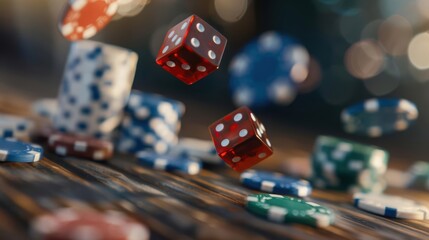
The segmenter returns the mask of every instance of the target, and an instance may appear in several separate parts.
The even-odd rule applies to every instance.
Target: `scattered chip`
[[[26,143],[13,139],[9,138],[5,139],[0,137],[0,161],[9,162],[36,162],[43,158],[43,149],[40,145]]]
[[[418,111],[415,104],[405,99],[370,99],[351,106],[343,110],[341,117],[346,132],[361,135],[372,137],[379,137],[385,134],[406,130],[418,117]]]
[[[110,141],[102,140],[90,137],[80,136],[65,134],[55,133],[49,137],[48,144],[49,147],[54,150],[56,154],[63,156],[68,156],[84,158],[91,159],[97,161],[102,161],[110,159],[113,155],[113,151],[114,149],[113,145]]]
[[[63,36],[69,40],[73,41],[91,38],[107,25],[115,14],[118,8],[117,0],[69,0],[65,8],[64,14],[61,19],[59,25],[59,29]]]
[[[404,198],[397,196],[381,194],[368,194],[356,193],[353,197],[354,204],[356,207],[372,213],[392,218],[409,219],[421,220],[425,220],[429,219],[429,209],[425,206],[418,203],[412,200]]]
[[[89,239],[93,240],[97,239],[110,240],[145,240],[149,239],[150,233],[148,229],[145,225],[130,218],[120,212],[110,210],[103,213],[96,212],[91,210],[78,210],[70,208],[56,210],[55,212],[42,215],[33,220],[31,226],[34,239],[59,239],[64,240]]]
[[[279,173],[257,170],[247,170],[240,175],[240,180],[243,185],[252,189],[259,190],[266,192],[285,195],[291,195],[301,197],[305,197],[311,195],[312,188],[309,181],[292,178]]]
[[[334,223],[335,214],[331,210],[316,203],[305,201],[301,199],[285,196],[273,194],[253,194],[246,197],[246,207],[250,212],[274,222],[297,223],[318,227],[327,227]]]
[[[177,171],[192,175],[198,174],[201,169],[201,162],[191,157],[187,156],[180,156],[164,155],[166,154],[160,155],[152,151],[141,151],[136,154],[139,163],[144,166],[159,170],[170,171]]]
[[[0,137],[7,138],[14,138],[22,140],[28,140],[31,132],[34,126],[34,124],[31,120],[25,119],[25,118],[12,115],[4,114],[0,114]]]

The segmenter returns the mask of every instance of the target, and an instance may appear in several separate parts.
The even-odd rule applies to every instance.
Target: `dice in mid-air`
[[[210,73],[218,69],[227,42],[226,38],[203,20],[196,15],[192,15],[175,26],[168,31],[156,59],[157,64],[176,77],[187,84],[193,84]]]
[[[221,158],[236,171],[240,172],[249,168],[270,156],[273,152],[271,144],[267,136],[266,131],[264,126],[247,107],[241,107],[210,125],[209,130],[216,149]]]

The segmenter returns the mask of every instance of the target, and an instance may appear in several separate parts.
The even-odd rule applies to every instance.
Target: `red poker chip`
[[[98,240],[144,240],[149,239],[150,234],[148,228],[143,224],[135,220],[130,218],[122,213],[117,211],[109,211],[102,213],[89,210],[78,210],[70,208],[65,208],[37,217],[31,224],[33,238],[47,240],[81,240],[85,239]]]
[[[63,15],[59,24],[59,29],[63,36],[69,40],[74,41],[83,39],[87,39],[93,36],[108,24],[116,13],[118,8],[117,0],[70,0],[67,4]]]
[[[114,148],[112,143],[109,141],[93,138],[94,137],[80,136],[60,133],[56,133],[49,136],[48,143],[48,147],[52,150],[57,154],[63,156],[69,156],[74,157],[91,159],[97,161],[104,161],[110,159],[113,155]]]

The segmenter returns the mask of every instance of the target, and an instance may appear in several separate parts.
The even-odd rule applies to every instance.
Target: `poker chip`
[[[387,184],[382,175],[386,172],[389,156],[387,151],[378,147],[359,143],[339,138],[328,136],[319,136],[316,141],[312,156],[312,182],[314,186],[318,188],[354,192],[382,192],[385,188]]]
[[[114,17],[113,16],[113,20],[117,20],[122,18],[123,17],[130,17],[135,16],[141,12],[144,8],[150,1],[151,0],[118,0],[118,9]]]
[[[421,220],[425,220],[429,219],[429,208],[416,202],[412,200],[397,196],[381,194],[368,194],[356,193],[353,197],[354,204],[356,207],[369,212],[383,216],[392,218],[407,219]]]
[[[311,195],[312,188],[309,181],[292,178],[279,173],[257,170],[247,170],[240,175],[240,180],[243,185],[249,188],[266,192],[285,195],[291,195],[301,197],[305,197]]]
[[[136,154],[139,163],[144,166],[158,170],[169,171],[176,171],[185,173],[190,175],[194,175],[199,173],[201,169],[201,162],[194,158],[187,156],[174,156],[165,154],[161,155],[155,152],[151,151],[141,151]]]
[[[288,105],[295,99],[297,92],[297,84],[304,81],[307,77],[310,60],[307,50],[295,40],[286,35],[276,32],[266,32],[254,40],[248,43],[233,59],[229,67],[230,79],[230,88],[233,100],[235,104],[241,106],[243,105],[255,107],[261,107],[271,105]]]
[[[302,200],[297,198],[273,194],[253,194],[246,197],[246,208],[254,214],[274,222],[285,223],[298,223],[316,227],[327,227],[334,223],[335,214],[331,210],[316,203]]]
[[[178,101],[164,97],[160,95],[143,92],[137,90],[133,90],[130,95],[129,100],[125,109],[126,114],[121,123],[117,144],[119,152],[130,153],[135,153],[146,149],[153,150],[161,154],[167,153],[170,149],[178,143],[178,134],[181,124],[181,119],[185,111],[184,104]]]
[[[34,126],[34,124],[31,120],[16,116],[5,114],[0,114],[0,137],[5,138],[14,138],[18,139],[27,140],[29,137],[32,130]]]
[[[117,0],[69,0],[67,4],[63,15],[60,20],[59,27],[60,31],[64,37],[71,41],[73,41],[91,38],[107,25],[118,9],[118,5]]]
[[[50,121],[54,121],[53,120],[58,111],[58,102],[56,98],[43,98],[45,99],[40,99],[35,101],[32,105],[32,110],[34,114],[42,118],[46,119]]]
[[[418,117],[418,111],[414,103],[404,99],[370,99],[348,107],[342,111],[341,116],[345,131],[349,133],[373,137],[379,137],[385,134],[406,130]]]
[[[9,138],[0,138],[0,161],[7,162],[21,162],[23,163],[36,162],[43,158],[43,148],[39,145],[22,142],[21,141]]]
[[[149,239],[150,235],[149,229],[143,224],[131,218],[120,212],[111,210],[101,213],[90,210],[80,210],[69,208],[62,209],[59,209],[51,213],[44,214],[34,219],[31,224],[32,237],[36,239],[58,239],[65,240],[88,239],[119,240],[145,240]]]
[[[113,145],[110,141],[102,140],[90,137],[70,135],[68,134],[55,133],[49,137],[48,142],[48,146],[57,154],[63,156],[67,156],[84,158],[91,159],[97,161],[102,161],[110,159],[113,155]]]
[[[173,146],[169,153],[173,155],[188,155],[198,159],[205,163],[218,165],[224,163],[218,155],[214,146],[212,142],[208,140],[204,140],[195,138],[180,138],[177,145]]]

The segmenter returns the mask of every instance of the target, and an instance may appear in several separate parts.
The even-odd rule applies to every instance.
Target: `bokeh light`
[[[236,22],[240,20],[243,17],[247,10],[248,6],[248,0],[215,0],[214,3],[215,8],[216,12],[221,19],[227,22]]]
[[[411,63],[418,69],[429,69],[429,33],[427,32],[422,32],[424,33],[417,34],[411,41],[408,48],[408,56]]]
[[[308,68],[307,76],[303,81],[298,84],[298,88],[299,92],[303,93],[310,92],[319,86],[320,81],[322,77],[322,73],[320,64],[319,63],[316,59],[312,58],[310,58],[310,60]]]
[[[363,40],[354,44],[346,51],[345,58],[345,65],[349,73],[353,76],[360,79],[367,79],[375,76],[379,74],[383,70],[384,64],[384,53],[378,43],[373,40]]]
[[[396,15],[388,18],[380,25],[378,33],[378,39],[380,43],[384,48],[385,52],[393,56],[400,56],[406,54],[408,45],[412,37],[413,31],[412,27],[409,21],[403,17],[398,15]]]

